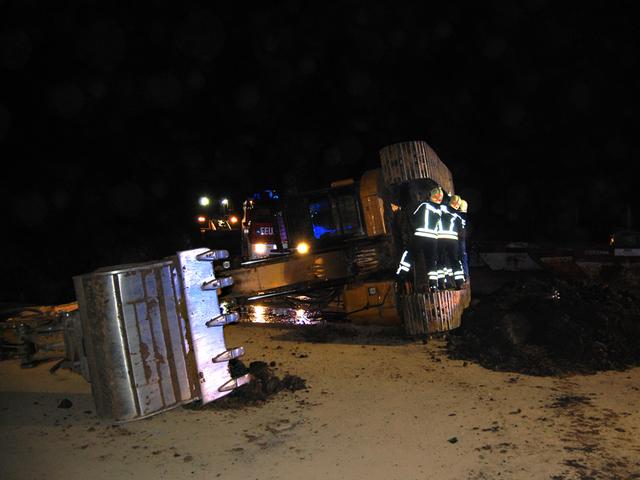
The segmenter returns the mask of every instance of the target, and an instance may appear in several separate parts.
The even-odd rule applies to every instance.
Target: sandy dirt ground
[[[359,335],[330,343],[312,343],[304,340],[300,328],[241,324],[225,327],[228,346],[245,346],[245,364],[256,359],[276,363],[276,375],[295,374],[307,379],[307,390],[278,393],[263,405],[236,410],[193,410],[180,407],[148,419],[117,426],[96,416],[89,385],[78,375],[64,369],[50,375],[51,362],[30,370],[21,370],[16,360],[0,362],[0,479],[217,479],[497,479],[640,479],[640,369],[563,378],[536,377],[490,371],[471,363],[449,360],[444,353],[444,341],[416,342],[363,330]],[[73,403],[69,408],[58,408],[65,398]]]

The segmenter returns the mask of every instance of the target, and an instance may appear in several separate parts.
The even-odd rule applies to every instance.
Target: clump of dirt
[[[593,373],[606,370],[621,370],[640,363],[640,304],[635,296],[623,288],[610,286],[604,283],[547,276],[523,279],[508,284],[466,311],[460,328],[450,335],[447,348],[450,358],[475,361],[489,369],[520,372],[535,375],[561,375],[577,373]]]
[[[73,402],[70,400],[66,398],[62,400],[59,403],[57,408],[66,409],[70,408],[73,406]]]
[[[248,369],[239,359],[229,361],[229,369],[232,377],[236,378],[249,373],[253,378],[249,383],[239,387],[224,397],[203,406],[196,403],[190,405],[186,408],[199,409],[240,409],[249,406],[256,406],[262,404],[275,394],[284,390],[293,391],[306,389],[306,380],[298,376],[286,374],[282,379],[276,375],[266,362],[260,361],[250,362]]]

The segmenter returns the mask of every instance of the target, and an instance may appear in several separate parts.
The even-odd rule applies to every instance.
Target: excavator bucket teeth
[[[244,347],[236,347],[227,350],[212,358],[212,362],[215,363],[223,362],[238,358],[244,355]]]
[[[241,386],[249,383],[253,378],[251,374],[248,373],[240,377],[233,378],[221,385],[218,389],[221,393],[222,392],[228,393]]]

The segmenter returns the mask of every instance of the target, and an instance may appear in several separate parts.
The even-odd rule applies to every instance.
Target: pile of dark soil
[[[450,336],[447,348],[450,358],[475,361],[487,368],[536,375],[562,375],[576,373],[592,373],[605,370],[621,370],[640,363],[640,304],[635,296],[625,289],[582,280],[566,279],[550,276],[518,280],[506,285],[465,312],[461,327]]]
[[[224,397],[203,406],[196,403],[186,406],[186,408],[197,409],[240,409],[249,406],[256,406],[262,404],[275,394],[283,390],[294,391],[306,389],[306,380],[298,376],[286,374],[282,379],[275,375],[273,371],[266,362],[258,361],[251,362],[248,368],[239,360],[230,360],[229,365],[231,376],[235,378],[250,373],[253,378],[248,384],[239,387]]]

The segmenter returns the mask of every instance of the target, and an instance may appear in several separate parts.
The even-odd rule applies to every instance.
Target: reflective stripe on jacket
[[[458,236],[462,226],[462,218],[454,211],[445,205],[440,205],[441,213],[441,218],[440,227],[437,233],[437,239],[445,239],[458,240]]]
[[[408,257],[408,251],[405,250],[400,260],[398,268],[396,272],[396,275],[400,275],[401,272],[409,272],[411,268],[411,264],[408,260],[407,255]]]
[[[423,202],[418,206],[414,212],[415,236],[437,239],[440,226],[441,211],[438,205],[431,202]]]

